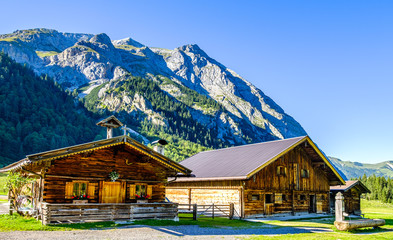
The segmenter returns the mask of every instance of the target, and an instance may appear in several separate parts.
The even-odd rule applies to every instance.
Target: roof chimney
[[[123,126],[123,123],[122,123],[113,115],[109,117],[98,122],[96,125],[106,127],[107,129],[107,139],[112,138],[113,136],[113,128],[117,128]]]
[[[155,145],[153,149],[157,152],[161,154],[162,155],[164,155],[165,149],[165,147],[163,147],[169,143],[166,140],[162,139],[158,140],[157,140],[153,142],[152,141],[152,145]]]

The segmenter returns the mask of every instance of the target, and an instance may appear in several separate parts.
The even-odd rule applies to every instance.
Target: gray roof
[[[182,165],[192,170],[196,178],[179,178],[175,182],[198,181],[247,179],[262,169],[300,144],[305,143],[304,147],[310,155],[315,163],[323,164],[329,167],[323,168],[331,182],[331,185],[335,184],[346,183],[335,169],[331,163],[312,141],[308,136],[301,136],[287,139],[240,146],[210,151],[202,152],[182,161]]]
[[[307,137],[305,136],[294,138],[240,146],[216,150],[201,152],[181,162],[182,165],[192,170],[196,178],[180,179],[177,181],[188,181],[186,180],[194,181],[198,179],[223,179],[227,178],[234,179],[243,179],[247,178],[247,175],[274,158],[292,146],[296,145]]]

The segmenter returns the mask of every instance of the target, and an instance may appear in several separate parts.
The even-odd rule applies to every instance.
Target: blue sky
[[[146,45],[171,49],[190,43],[196,43],[213,58],[232,69],[259,88],[277,103],[289,114],[299,121],[311,137],[327,155],[351,161],[374,162],[393,160],[393,15],[393,1],[338,1],[332,0],[318,1],[145,1],[9,1],[1,4],[3,12],[0,16],[0,33],[8,33],[15,30],[42,27],[55,29],[62,32],[107,33],[113,40],[130,37]]]

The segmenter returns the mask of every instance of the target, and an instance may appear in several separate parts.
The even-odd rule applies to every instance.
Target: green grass
[[[0,38],[0,43],[1,41],[6,42],[16,42],[17,37],[10,37],[8,38]]]
[[[56,55],[59,53],[55,51],[36,51],[36,53],[39,57],[43,58],[44,57]]]
[[[191,225],[197,225],[201,227],[229,228],[262,228],[277,229],[277,234],[280,234],[280,228],[285,227],[316,227],[334,230],[332,232],[320,233],[290,234],[285,234],[273,236],[255,236],[245,239],[294,239],[309,240],[332,239],[352,240],[375,239],[393,239],[393,215],[392,213],[393,209],[393,204],[382,204],[376,201],[368,201],[362,200],[362,209],[366,218],[384,218],[387,224],[378,229],[365,228],[347,232],[338,231],[333,227],[334,217],[328,218],[309,219],[285,221],[268,221],[260,223],[250,222],[239,220],[231,220],[224,218],[200,218],[196,221],[193,221],[190,214],[179,214],[180,220],[177,222],[169,220],[140,220],[128,224],[131,225],[166,226]],[[27,218],[16,214],[12,215],[0,215],[0,231],[65,231],[74,230],[95,229],[116,228],[122,225],[111,222],[86,223],[80,224],[71,224],[44,226],[38,221],[32,218]]]

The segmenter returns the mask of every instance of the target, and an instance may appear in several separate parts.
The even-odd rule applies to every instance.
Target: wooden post
[[[230,203],[229,208],[230,206],[229,213],[229,219],[231,219],[232,221],[234,214],[234,203]]]
[[[335,221],[340,222],[342,222],[344,220],[343,213],[343,202],[344,198],[342,193],[340,192],[339,191],[336,195],[335,200],[336,198],[335,205]]]
[[[193,204],[193,220],[197,220],[197,204]]]

